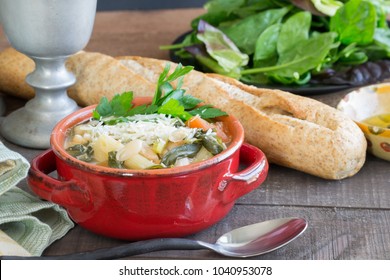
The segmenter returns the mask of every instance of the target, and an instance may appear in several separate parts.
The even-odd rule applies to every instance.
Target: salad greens
[[[198,115],[204,119],[210,119],[221,116],[227,115],[227,113],[210,105],[206,105],[198,106],[203,101],[185,93],[185,90],[181,88],[184,76],[192,70],[192,66],[183,67],[180,63],[170,75],[169,73],[171,64],[167,63],[163,71],[160,75],[157,84],[155,93],[151,104],[133,107],[133,92],[125,92],[121,94],[117,94],[109,101],[106,97],[102,97],[99,103],[92,113],[92,119],[101,120],[106,124],[112,125],[116,123],[127,121],[126,117],[133,116],[139,114],[152,114],[156,113],[165,114],[180,118],[181,120],[186,121],[192,117]],[[171,83],[177,80],[177,84],[175,88]]]
[[[362,71],[366,63],[379,63],[383,66],[388,64],[382,62],[390,59],[390,29],[385,18],[390,11],[390,1],[384,0],[290,0],[210,0],[204,6],[207,12],[192,21],[192,30],[179,45],[161,46],[161,49],[175,50],[175,55],[184,61],[192,57],[201,65],[203,71],[214,72],[236,78],[248,83],[278,83],[290,85],[302,85],[308,83],[329,83],[359,85],[371,82],[373,78],[370,72]],[[375,76],[377,80],[388,77],[390,68],[385,67]]]

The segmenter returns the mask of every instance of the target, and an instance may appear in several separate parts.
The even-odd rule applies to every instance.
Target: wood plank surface
[[[294,216],[303,217],[309,221],[309,227],[304,233],[291,243],[278,250],[252,259],[286,260],[290,259],[307,260],[327,260],[390,259],[390,238],[389,225],[390,215],[389,211],[380,211],[368,209],[352,209],[333,207],[305,207],[285,206],[251,205],[237,204],[224,220],[214,226],[188,238],[214,243],[221,235],[237,227],[274,218]],[[65,236],[61,241],[53,244],[45,253],[51,255],[86,251],[118,245],[126,243],[125,242],[106,238],[92,234],[78,227]],[[188,251],[175,250],[173,251],[164,251],[145,254],[131,257],[137,259],[161,258],[182,259],[228,259],[208,250]]]
[[[276,251],[256,258],[257,259],[311,259],[309,260],[348,259],[390,259],[390,187],[389,162],[368,155],[367,160],[360,172],[353,177],[342,180],[326,180],[284,167],[271,165],[268,176],[264,184],[249,194],[239,199],[230,213],[219,223],[197,234],[187,237],[214,243],[220,235],[235,228],[273,218],[294,216],[306,218],[309,222],[309,227],[305,233],[287,246]],[[102,12],[97,14],[94,30],[86,50],[101,52],[112,56],[135,55],[164,59],[169,59],[168,52],[159,50],[159,46],[169,44],[178,36],[190,28],[190,20],[202,13],[203,9],[181,9],[177,10]],[[76,226],[63,238],[52,245],[45,251],[45,255],[56,255],[91,250],[126,243],[96,235]],[[222,259],[223,257],[212,252],[202,250],[198,251],[165,251],[146,254],[133,257],[139,259]],[[347,91],[334,93],[308,96],[335,107]],[[41,150],[28,149],[14,145],[0,137],[6,146],[20,153],[29,160],[40,154]],[[24,101],[14,99],[5,96],[8,112],[23,105]],[[10,45],[0,29],[0,50]],[[29,190],[25,180],[19,184],[23,189]]]

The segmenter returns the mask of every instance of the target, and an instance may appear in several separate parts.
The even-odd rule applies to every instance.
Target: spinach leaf
[[[358,65],[363,63],[367,61],[368,59],[368,58],[367,54],[363,51],[356,51],[345,57],[342,57],[337,61],[341,64],[354,65]]]
[[[92,160],[93,154],[93,148],[89,145],[76,144],[76,145],[70,147],[66,149],[67,152],[74,157],[78,159],[86,162],[90,162]]]
[[[204,6],[204,8],[210,13],[215,13],[224,12],[228,14],[234,13],[236,10],[245,4],[246,0],[214,0],[207,2]]]
[[[203,147],[207,149],[211,154],[216,155],[222,152],[224,149],[222,142],[219,140],[214,136],[210,134],[207,134],[201,131],[198,131],[195,136],[196,136],[196,138],[200,139],[203,146]]]
[[[276,3],[276,1],[270,0],[253,0],[251,1],[247,1],[247,3],[241,7],[235,10],[234,13],[235,14],[240,18],[248,17],[249,16],[268,9],[273,9],[283,7],[289,5],[289,3],[284,3],[281,5],[280,3]]]
[[[281,24],[275,24],[270,26],[261,34],[256,42],[256,46],[255,51],[253,58],[255,68],[256,67],[263,67],[272,65],[276,64],[278,58],[277,45],[278,40],[281,27]]]
[[[230,25],[229,22],[233,22],[238,19],[241,19],[265,10],[269,9],[273,9],[288,5],[290,3],[284,3],[281,5],[274,0],[253,0],[249,1],[241,0],[212,0],[205,3],[204,7],[207,11],[206,13],[192,20],[191,25],[192,29],[196,30],[200,20],[203,20],[214,26],[219,27],[221,24],[225,26]]]
[[[277,65],[261,68],[247,69],[240,72],[243,75],[258,73],[267,73],[267,75],[284,77],[299,80],[301,75],[312,69],[320,67],[321,64],[329,52],[334,46],[334,41],[337,35],[331,31],[326,33],[323,33],[304,41],[299,42],[295,47],[290,49],[283,53],[279,54],[279,59]]]
[[[311,14],[308,12],[300,12],[295,14],[288,18],[284,24],[282,25],[277,43],[277,50],[279,54],[287,52],[291,49],[296,48],[296,45],[303,41],[307,40],[309,36],[309,32],[311,24]]]
[[[192,29],[195,30],[197,29],[198,25],[201,20],[205,21],[214,26],[218,26],[222,22],[226,21],[230,21],[235,19],[238,17],[233,13],[245,4],[246,0],[213,0],[208,2],[203,6],[208,12],[194,19],[191,23]]]
[[[254,53],[255,49],[256,42],[260,34],[268,27],[272,25],[281,21],[283,17],[289,12],[290,8],[284,7],[285,8],[267,10],[250,16],[243,19],[235,23],[231,26],[222,30],[235,44],[239,49],[249,55]]]
[[[332,63],[338,62],[341,65],[354,65],[361,64],[367,61],[368,60],[368,56],[364,50],[355,43],[352,43],[348,45],[349,46],[339,48],[337,54],[332,57]]]
[[[354,42],[358,44],[363,45],[371,43],[373,40],[376,24],[376,10],[373,4],[367,1],[359,0],[349,0],[344,6],[339,9],[333,17],[331,17],[330,24],[330,30],[338,33],[340,42],[347,45]]]
[[[207,13],[200,16],[191,21],[191,26],[192,30],[197,30],[198,25],[201,20],[205,21],[214,26],[219,26],[221,23],[230,21],[234,20],[238,18],[236,15],[232,14],[227,14],[226,12],[222,11],[221,12],[211,13]]]
[[[311,38],[307,40],[302,41],[296,44],[294,48],[289,49],[284,52],[279,54],[279,60],[275,70],[271,71],[270,70],[270,74],[274,74],[286,77],[296,77],[297,74],[301,75],[310,70],[318,67],[323,61],[329,52],[334,46],[333,44],[336,38],[336,34],[332,32],[327,32]]]
[[[187,144],[183,145],[173,148],[163,155],[162,162],[165,166],[170,166],[174,164],[175,163],[177,159],[181,158],[186,157],[192,158],[198,153],[202,146],[200,143],[194,143],[190,144]]]
[[[388,56],[390,56],[390,30],[387,28],[378,28],[375,30],[374,37],[374,43],[378,46],[382,48],[386,51]]]
[[[124,168],[123,165],[124,164],[116,159],[117,151],[111,151],[109,152],[108,153],[108,166],[114,168],[120,168],[118,169]]]

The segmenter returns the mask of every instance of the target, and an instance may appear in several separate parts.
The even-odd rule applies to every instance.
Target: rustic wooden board
[[[360,172],[353,177],[341,180],[326,180],[319,178],[290,169],[274,165],[270,166],[268,177],[264,184],[249,195],[242,198],[238,201],[247,204],[256,204],[258,203],[276,205],[290,205],[323,206],[367,208],[390,208],[390,187],[389,162],[369,156],[367,160]]]
[[[256,222],[282,217],[297,216],[306,218],[309,222],[309,227],[304,233],[291,243],[276,251],[249,259],[289,260],[290,259],[325,260],[390,259],[390,212],[370,209],[350,209],[334,207],[304,207],[282,206],[238,205],[224,219],[212,227],[192,236],[187,237],[214,243],[220,235],[235,228]],[[49,255],[87,251],[96,248],[104,248],[126,243],[126,242],[110,239],[93,234],[77,226],[59,242],[54,243],[45,253]],[[175,250],[150,253],[133,257],[137,259],[154,259],[158,258],[171,259],[227,259],[208,250],[186,251]]]

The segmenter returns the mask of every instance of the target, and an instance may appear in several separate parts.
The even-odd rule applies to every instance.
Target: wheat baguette
[[[246,141],[258,147],[263,150],[270,162],[285,166],[327,179],[342,179],[356,174],[364,164],[366,155],[366,141],[363,134],[356,124],[346,116],[334,108],[313,99],[278,90],[262,89],[244,84],[234,79],[216,74],[202,74],[194,70],[185,79],[183,84],[187,89],[189,93],[209,103],[214,104],[237,117],[244,127]],[[123,65],[144,76],[154,83],[167,61],[138,57],[118,57]]]
[[[67,63],[67,68],[74,73],[77,78],[76,84],[68,89],[68,94],[80,104],[84,106],[88,105],[97,104],[103,95],[110,99],[116,94],[128,91],[132,91],[135,96],[152,96],[155,89],[155,83],[150,82],[142,76],[136,73],[129,68],[125,67],[115,59],[110,56],[94,52],[82,52],[70,57]]]
[[[75,75],[77,79],[75,84],[68,89],[68,95],[76,101],[81,106],[85,106],[98,103],[101,97],[105,96],[110,99],[116,94],[128,91],[133,91],[136,96],[152,96],[155,89],[155,84],[150,82],[144,78],[123,65],[117,60],[110,56],[94,52],[86,52],[82,51],[72,56],[67,60],[66,65],[67,69]],[[0,53],[0,91],[19,98],[30,99],[34,97],[35,93],[33,88],[25,82],[25,77],[35,69],[35,65],[32,59],[12,48],[7,48]]]
[[[30,99],[35,96],[34,89],[27,84],[25,80],[27,74],[31,73],[35,67],[33,60],[21,53],[12,48],[7,48],[0,53],[0,91],[19,98],[26,99]]]
[[[340,179],[354,175],[359,171],[365,162],[367,143],[363,133],[352,120],[336,109],[313,99],[292,94],[277,90],[263,89],[245,85],[233,79],[212,74],[210,76],[219,81],[222,88],[243,100],[248,105],[257,109],[258,124],[256,130],[260,131],[257,136],[252,133],[247,133],[247,140],[262,148],[267,155],[270,161],[285,166],[304,171],[311,174],[330,179]],[[245,92],[257,97],[253,99],[246,99]]]

